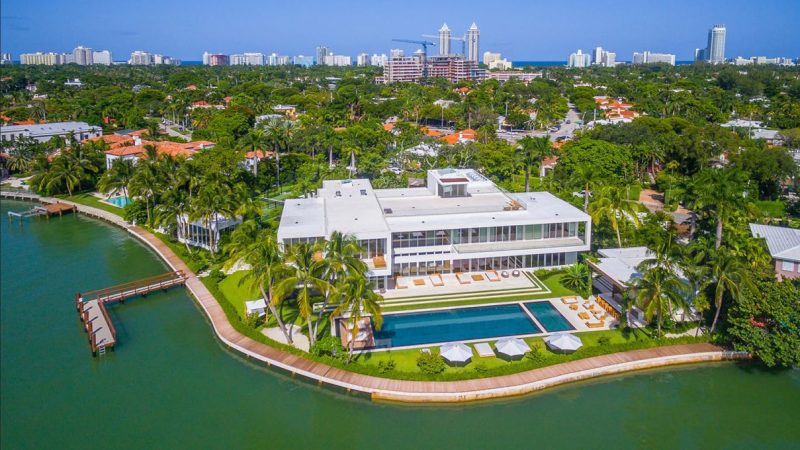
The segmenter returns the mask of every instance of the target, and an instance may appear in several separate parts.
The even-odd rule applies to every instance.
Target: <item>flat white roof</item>
[[[84,122],[54,122],[54,123],[23,125],[12,125],[0,127],[3,133],[14,133],[27,132],[31,135],[35,136],[40,135],[47,135],[64,134],[70,132],[75,132],[96,130],[100,130],[100,127],[90,125]]]
[[[434,188],[373,189],[369,180],[327,180],[314,198],[286,200],[278,234],[279,239],[329,236],[334,231],[356,234],[362,239],[382,237],[394,232],[440,229],[451,229],[482,226],[496,226],[589,221],[589,216],[577,208],[547,192],[505,193],[490,181],[473,170],[429,171],[428,182],[466,183],[469,196],[444,198],[437,195]]]

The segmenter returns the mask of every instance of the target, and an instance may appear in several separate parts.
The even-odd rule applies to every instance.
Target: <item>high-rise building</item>
[[[154,60],[153,55],[148,52],[142,51],[137,50],[137,51],[132,52],[130,58],[128,62],[131,65],[150,65],[154,64]]]
[[[104,50],[102,51],[94,51],[92,56],[93,64],[102,65],[112,65],[112,53],[108,50]]]
[[[453,82],[464,80],[483,81],[486,77],[486,71],[479,67],[478,63],[466,59],[461,55],[439,56],[430,56],[423,62],[422,52],[416,52],[414,56],[408,57],[391,58],[384,66],[384,75],[377,81],[386,83],[401,82],[416,82],[422,79],[426,69],[430,78],[443,78]]]
[[[370,59],[370,65],[383,67],[387,64],[388,58],[386,54],[377,55],[379,54],[373,54]]]
[[[293,58],[293,63],[296,65],[303,67],[309,67],[313,66],[314,62],[314,58],[311,56],[298,55]]]
[[[267,64],[270,66],[282,66],[290,64],[290,58],[284,55],[280,55],[276,53],[273,53],[267,57]]]
[[[616,64],[616,53],[614,52],[603,51],[602,59],[600,64],[604,67],[614,67]]]
[[[64,55],[51,52],[45,53],[38,52],[34,53],[20,54],[20,63],[24,65],[54,65],[65,64],[65,60]]]
[[[80,47],[75,48],[72,53],[74,58],[74,62],[79,65],[93,65],[93,52],[91,48],[87,48],[82,46],[78,46]]]
[[[603,48],[598,46],[594,49],[592,57],[592,64],[598,65],[602,63],[603,53]]]
[[[264,65],[265,61],[265,56],[261,53],[245,53],[241,54],[236,54],[230,55],[230,65],[242,65],[259,66]]]
[[[575,53],[570,54],[568,61],[568,67],[576,68],[580,68],[589,67],[591,63],[591,55],[582,53],[581,48]]]
[[[451,33],[446,23],[445,23],[439,31],[439,56],[448,56],[450,53]]]
[[[510,69],[512,65],[507,59],[502,58],[501,53],[495,53],[487,51],[483,53],[483,63],[491,70],[493,69],[506,70]]]
[[[350,56],[344,55],[337,55],[330,53],[325,56],[324,63],[325,65],[334,66],[348,66],[352,65],[352,60]]]
[[[320,46],[316,48],[316,63],[319,65],[324,65],[325,63],[325,59],[330,53],[329,49],[328,48],[323,46]]]
[[[402,49],[391,49],[390,52],[390,59],[401,58],[405,56],[404,50]]]
[[[204,52],[202,58],[202,64],[205,65],[209,65],[209,61],[210,53],[206,52]]]
[[[675,65],[676,55],[672,54],[652,53],[648,51],[642,52],[644,53],[634,52],[632,59],[632,64],[656,64],[660,63],[664,64]]]
[[[0,65],[12,64],[13,62],[11,53],[7,53],[3,52],[5,53],[0,53]]]
[[[476,23],[473,22],[468,31],[466,36],[467,42],[467,52],[466,59],[473,62],[478,63],[480,58],[479,51],[479,43],[480,33]]]
[[[357,55],[357,66],[365,66],[369,65],[369,55],[366,53],[361,53]]]
[[[207,61],[206,65],[213,66],[226,66],[230,64],[230,59],[228,55],[217,53],[219,54],[215,54],[209,53],[204,55],[204,61]]]
[[[725,25],[717,24],[709,30],[707,48],[705,55],[708,61],[713,64],[723,63],[725,60],[725,51],[726,29]]]

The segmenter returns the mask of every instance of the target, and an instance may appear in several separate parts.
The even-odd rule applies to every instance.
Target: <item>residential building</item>
[[[188,216],[184,215],[178,216],[177,225],[177,237],[179,242],[192,246],[215,251],[219,249],[219,241],[223,234],[231,232],[236,226],[242,223],[241,217],[231,218],[224,217],[217,212],[207,219],[200,219],[190,222]]]
[[[83,85],[82,81],[78,78],[73,78],[75,79],[68,79],[63,82],[64,86],[77,87],[82,87]]]
[[[793,66],[795,65],[794,61],[790,58],[783,57],[769,58],[765,56],[756,56],[748,58],[736,57],[734,61],[735,65],[754,65],[771,64],[787,66]]]
[[[445,22],[439,31],[439,56],[450,56],[451,33],[446,23]]]
[[[13,141],[25,138],[33,139],[39,142],[46,142],[55,137],[66,138],[71,134],[75,140],[81,141],[90,138],[97,137],[102,135],[102,128],[97,126],[92,126],[84,122],[52,122],[54,123],[3,126],[0,130],[0,140],[5,141]]]
[[[537,78],[542,78],[542,72],[526,72],[515,70],[507,70],[503,71],[487,72],[486,79],[494,79],[503,82],[509,81],[511,79],[517,79],[526,83],[527,83]]]
[[[591,55],[582,53],[582,49],[577,49],[579,50],[575,53],[570,54],[568,61],[568,67],[576,68],[580,68],[589,67],[591,63]]]
[[[133,65],[152,65],[154,62],[152,53],[147,52],[138,50],[131,53],[130,58],[128,61],[128,64]]]
[[[466,59],[478,64],[480,56],[479,51],[479,47],[480,33],[476,23],[473,22],[468,31],[466,36],[467,52]]]
[[[111,52],[108,50],[104,50],[100,51],[93,51],[92,60],[93,58],[93,64],[100,65],[111,65],[113,61]]]
[[[421,58],[416,56],[408,57],[393,57],[387,61],[384,67],[384,75],[380,77],[375,81],[386,83],[401,82],[416,82],[422,79],[423,75],[423,63]]]
[[[633,53],[632,64],[657,64],[659,63],[664,64],[675,65],[676,56],[672,54],[653,53],[648,51],[644,51],[643,53],[635,52]]]
[[[483,55],[483,64],[487,66],[491,70],[509,70],[512,66],[511,62],[506,59],[502,58],[501,53],[495,53],[487,51]]]
[[[370,65],[383,67],[387,64],[388,58],[386,54],[377,55],[379,54],[373,54],[370,59]]]
[[[142,159],[146,159],[147,151],[146,146],[153,146],[158,154],[189,159],[195,154],[200,151],[209,149],[214,147],[215,143],[208,141],[196,141],[185,143],[179,143],[168,141],[150,141],[141,139],[141,132],[137,131],[124,135],[103,135],[91,137],[87,140],[102,140],[109,144],[110,149],[105,152],[107,170],[110,169],[115,161],[119,159],[131,161],[135,163]]]
[[[604,67],[614,67],[616,64],[616,53],[607,51],[600,47],[596,47],[593,51],[591,64]]]
[[[313,66],[314,62],[314,60],[313,56],[309,56],[300,55],[293,57],[293,63],[296,65],[303,67],[309,67]]]
[[[361,53],[357,55],[357,66],[365,66],[369,65],[369,55],[366,53]]]
[[[81,65],[93,65],[93,52],[91,48],[87,48],[82,46],[79,46],[73,50],[72,54],[74,59],[74,63]]]
[[[592,64],[597,65],[599,65],[602,60],[603,48],[598,46],[594,50],[592,54]]]
[[[354,236],[364,250],[360,256],[368,266],[368,275],[376,289],[390,289],[395,287],[395,277],[500,270],[559,267],[576,263],[579,253],[590,250],[591,220],[586,213],[547,192],[507,193],[477,171],[470,169],[441,169],[427,171],[427,187],[396,189],[374,189],[368,179],[344,180],[326,180],[314,196],[285,201],[277,237],[282,245],[319,241],[328,237],[335,231]]]
[[[781,227],[751,223],[749,225],[752,235],[757,238],[764,238],[773,261],[775,273],[778,280],[789,278],[800,278],[800,229]]]
[[[291,60],[289,56],[284,55],[280,55],[276,53],[273,53],[267,57],[267,64],[270,66],[283,66],[291,64]]]
[[[63,55],[51,52],[46,53],[40,52],[34,53],[26,53],[20,55],[20,63],[24,65],[54,65],[65,64]]]
[[[230,65],[240,65],[257,66],[261,66],[265,64],[265,57],[263,53],[259,53],[252,53],[234,54],[230,55]]]
[[[325,65],[334,66],[351,66],[352,62],[351,57],[346,55],[337,55],[330,53],[325,56],[324,63]]]
[[[316,48],[316,63],[319,65],[325,65],[325,58],[331,53],[328,48],[323,46],[320,46]]]
[[[226,66],[230,64],[230,59],[228,55],[222,54],[208,54],[208,66]]]
[[[717,24],[708,31],[708,41],[705,54],[708,61],[713,64],[716,64],[725,62],[725,51],[726,29],[725,25]]]
[[[423,78],[424,71],[427,70],[428,78],[444,78],[452,82],[464,80],[470,80],[483,81],[487,76],[487,72],[476,63],[457,55],[428,57],[423,64],[423,58],[420,52],[411,57],[391,58],[384,67],[384,75],[375,80],[382,83],[405,82],[416,82]]]
[[[210,59],[210,53],[206,52],[204,52],[202,56],[202,64],[205,65],[209,65]]]
[[[9,53],[3,52],[5,53],[0,53],[0,65],[13,64],[12,56],[11,53]]]
[[[403,49],[391,49],[390,52],[390,56],[389,54],[390,59],[401,58],[405,57],[405,53]]]

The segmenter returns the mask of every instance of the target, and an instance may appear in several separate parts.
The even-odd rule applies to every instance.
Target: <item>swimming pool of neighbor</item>
[[[532,314],[533,314],[546,331],[551,332],[571,331],[575,329],[570,323],[550,302],[544,301],[540,301],[538,302],[530,302],[524,304],[525,308]]]
[[[128,197],[124,196],[119,196],[121,197],[114,197],[107,199],[107,203],[108,202],[120,208],[124,208],[126,206],[131,203],[131,201]]]
[[[527,309],[548,329],[543,331],[534,323],[520,304],[510,304],[475,307],[466,307],[443,310],[390,314],[384,315],[381,331],[374,331],[375,349],[420,345],[448,342],[487,339],[511,336],[540,334],[546,331],[561,331],[572,328],[569,322],[547,301],[527,304],[545,303],[544,307],[537,306],[535,310]],[[545,317],[544,321],[539,319],[540,313]],[[558,316],[568,327],[558,321]]]

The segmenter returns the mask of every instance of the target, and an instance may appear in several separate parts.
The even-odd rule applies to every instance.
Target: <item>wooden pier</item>
[[[85,330],[89,336],[89,342],[93,356],[104,354],[107,348],[113,350],[117,340],[116,330],[108,314],[106,305],[119,302],[124,304],[126,299],[146,295],[153,292],[185,284],[186,278],[184,271],[175,271],[105,288],[81,293],[75,295],[76,308]]]
[[[48,219],[53,215],[63,216],[66,213],[73,213],[77,212],[77,208],[74,204],[69,204],[56,201],[53,203],[44,203],[40,206],[35,206],[28,210],[21,212],[17,212],[9,211],[8,214],[9,223],[13,223],[13,219],[18,218],[21,226],[23,219],[39,216],[44,216]]]

